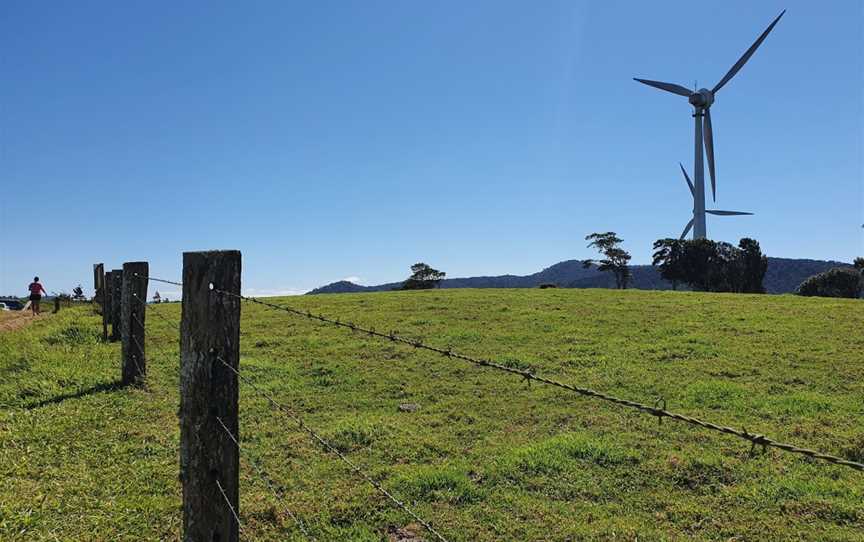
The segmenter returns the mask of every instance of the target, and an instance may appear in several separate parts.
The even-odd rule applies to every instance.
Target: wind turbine
[[[710,109],[715,100],[715,95],[740,70],[766,38],[785,12],[783,10],[718,83],[710,90],[702,88],[694,92],[678,84],[635,78],[638,82],[685,97],[694,108],[695,139],[694,168],[695,183],[691,183],[685,171],[694,199],[693,217],[682,236],[683,238],[692,226],[694,239],[706,237],[706,214],[725,215],[750,214],[727,211],[705,210],[705,189],[703,156],[707,155],[709,171],[711,179],[712,197],[716,202],[716,181],[712,129]]]
[[[695,210],[697,206],[696,199],[696,191],[693,183],[692,182],[683,165],[679,161],[679,165],[684,176],[686,182],[694,199],[694,217],[689,221],[679,239],[684,239],[690,230],[694,225],[696,219],[695,216]],[[716,210],[710,209],[712,210],[704,210],[705,213],[720,216],[732,216],[751,215],[754,213],[737,211]],[[704,208],[704,199],[701,206]],[[694,234],[694,239],[697,238]]]

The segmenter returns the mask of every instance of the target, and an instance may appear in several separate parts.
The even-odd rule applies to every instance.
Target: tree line
[[[725,242],[718,242],[706,239],[688,240],[666,238],[655,242],[652,264],[658,268],[661,277],[671,283],[674,289],[683,284],[695,291],[750,293],[765,293],[763,282],[768,263],[757,241],[747,238],[741,239],[737,247]],[[583,265],[586,269],[595,265],[599,271],[613,273],[617,288],[626,290],[631,276],[629,262],[632,256],[621,247],[622,240],[615,232],[591,233],[585,239],[589,241],[588,248],[596,248],[603,258],[584,260]]]
[[[668,238],[656,241],[653,246],[655,251],[651,263],[659,269],[661,277],[673,284],[673,290],[680,282],[697,291],[748,293],[766,293],[763,284],[768,265],[767,256],[762,253],[760,245],[756,240],[748,238],[741,239],[737,247],[725,242],[719,242],[706,239],[685,240]]]
[[[653,245],[652,265],[657,268],[661,277],[672,284],[673,290],[683,285],[694,291],[744,293],[765,293],[764,280],[768,267],[768,258],[761,250],[759,242],[750,238],[742,238],[736,246],[726,242],[701,239],[691,240],[666,238],[657,240]],[[858,298],[864,290],[864,257],[857,257],[852,268],[835,268],[806,279],[795,292],[803,296],[844,297]],[[626,289],[632,277],[630,266],[631,255],[622,247],[623,240],[613,231],[586,235],[587,247],[596,249],[601,257],[582,261],[584,268],[596,267],[599,271],[612,273],[617,289]],[[401,284],[402,290],[436,289],[447,274],[421,262],[411,266],[412,275]],[[543,288],[555,286],[544,283]]]

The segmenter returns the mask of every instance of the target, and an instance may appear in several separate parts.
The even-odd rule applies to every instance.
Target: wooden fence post
[[[103,340],[107,341],[109,340],[108,329],[108,325],[112,324],[113,306],[112,308],[113,292],[113,284],[112,271],[105,272],[104,285],[103,310]]]
[[[123,266],[123,273],[121,303],[121,322],[122,382],[125,385],[142,383],[146,375],[145,341],[146,307],[149,267],[147,262],[125,262]]]
[[[105,316],[104,286],[105,282],[104,265],[100,263],[98,264],[94,264],[94,293],[93,304],[99,307],[99,312],[102,316],[103,336],[103,340],[107,340],[107,326]]]
[[[93,302],[94,306],[99,306],[101,309],[101,282],[104,271],[104,266],[100,263],[98,264],[93,264],[93,277],[94,281],[93,285],[94,291]]]
[[[238,383],[237,374],[239,358],[240,292],[241,255],[239,251],[184,252],[181,336],[180,399],[180,474],[183,490],[183,542],[239,542],[239,525],[233,513],[239,514],[239,450],[218,420],[238,439]],[[228,295],[215,290],[221,290],[235,295]]]
[[[111,271],[112,285],[111,315],[112,329],[110,340],[113,342],[120,340],[122,327],[121,308],[121,304],[122,284],[123,274],[122,270],[115,269]]]

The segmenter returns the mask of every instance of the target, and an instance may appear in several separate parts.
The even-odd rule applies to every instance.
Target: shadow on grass
[[[52,398],[25,405],[23,409],[31,410],[54,404],[58,404],[69,399],[79,398],[99,393],[115,391],[126,387],[120,380],[108,383],[101,383],[73,393],[62,394]]]

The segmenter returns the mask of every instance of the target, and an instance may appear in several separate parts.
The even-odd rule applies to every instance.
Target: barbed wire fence
[[[662,398],[650,403],[636,401],[598,390],[561,381],[521,367],[527,365],[472,356],[418,339],[411,338],[392,330],[384,332],[346,320],[274,303],[252,296],[241,295],[239,288],[239,251],[236,255],[236,288],[216,287],[224,277],[224,267],[232,267],[221,260],[236,253],[184,253],[184,282],[176,281],[136,273],[129,279],[165,283],[183,288],[183,313],[181,322],[172,321],[157,311],[149,311],[166,322],[181,329],[181,375],[187,375],[188,341],[199,342],[193,358],[208,361],[210,367],[217,363],[235,381],[234,392],[241,383],[255,394],[261,396],[275,409],[282,413],[326,451],[345,464],[349,471],[369,484],[392,504],[417,522],[436,540],[447,542],[447,538],[406,504],[307,424],[300,414],[257,385],[243,373],[239,365],[239,303],[245,302],[355,333],[438,355],[446,359],[464,362],[480,367],[518,377],[521,382],[533,382],[589,398],[609,403],[655,417],[660,424],[666,418],[703,429],[735,437],[750,443],[752,454],[758,447],[765,451],[771,448],[863,472],[864,464],[837,456],[777,440],[766,435],[716,423],[670,410]],[[224,437],[224,442],[211,443],[215,448],[225,450],[225,443],[230,444],[232,457],[239,457],[241,449],[245,459],[307,540],[315,540],[308,527],[296,513],[284,504],[285,497],[259,462],[249,455],[236,430],[237,424],[236,398],[234,411],[209,417],[208,423]],[[211,504],[214,498],[222,501],[217,509],[226,510],[221,516],[230,520],[226,525],[227,540],[237,540],[241,531],[237,482],[216,477],[215,490],[203,500]],[[236,326],[223,327],[233,316],[227,313],[217,316],[217,325],[198,327],[199,334],[215,336],[236,331],[237,342],[228,341],[224,350],[207,346],[187,319],[187,311],[194,314],[194,308],[203,304],[214,309],[216,313],[236,311]],[[190,274],[189,267],[196,267],[194,258],[187,262],[188,255],[197,255],[199,268]],[[132,296],[145,310],[148,306],[146,299]],[[195,288],[191,289],[186,276],[193,276],[196,280]],[[213,294],[222,297],[222,303],[211,303]],[[184,503],[184,514],[195,512]],[[137,321],[142,329],[145,322]],[[183,465],[181,449],[181,471]]]
[[[349,322],[263,301],[257,298],[239,295],[243,300],[285,312],[388,341],[435,353],[446,358],[461,360],[479,366],[521,377],[525,381],[536,382],[633,409],[657,417],[659,422],[667,418],[737,437],[750,442],[752,447],[773,448],[864,471],[864,464],[775,440],[763,434],[751,433],[745,428],[739,429],[718,424],[667,410],[665,400],[661,399],[653,404],[647,404],[622,398],[589,388],[577,386],[537,374],[530,370],[513,367],[491,360],[469,356],[450,349],[432,346],[419,340],[407,338],[393,331],[384,333]],[[219,294],[234,295],[229,293],[216,290]]]
[[[262,389],[240,371],[217,355],[216,359],[227,369],[236,375],[238,379],[257,394],[265,399],[271,406],[284,414],[315,442],[346,465],[349,471],[370,485],[396,507],[405,513],[424,528],[439,542],[450,542],[434,528],[430,522],[422,517],[380,483],[371,475],[350,459],[333,444],[305,422],[298,413]],[[305,524],[284,502],[284,498],[276,489],[271,477],[257,460],[252,459],[247,453],[242,455],[255,471],[271,493],[307,540],[316,540]],[[220,416],[216,420],[220,428],[238,450],[245,450],[241,442],[230,430]],[[225,502],[231,515],[239,524],[240,518],[220,482],[217,479],[219,494]],[[182,283],[161,278],[141,276],[141,280],[149,280],[183,287]],[[213,289],[217,294],[225,291]],[[180,322],[174,322],[178,327]],[[238,527],[241,533],[242,528]]]
[[[278,490],[275,483],[272,478],[261,465],[259,461],[247,453],[247,450],[225,424],[221,418],[216,418],[219,424],[226,434],[237,447],[239,451],[245,452],[240,456],[245,459],[255,471],[258,476],[265,484],[277,502],[281,507],[293,521],[307,540],[315,541],[316,539],[309,531],[305,524],[296,513],[293,512],[291,508],[284,504],[284,496],[282,491]]]
[[[300,429],[308,434],[327,451],[331,453],[348,466],[351,471],[367,482],[377,491],[420,524],[437,539],[442,542],[447,542],[446,538],[434,529],[429,521],[425,520],[395,496],[344,454],[335,446],[308,425],[304,421],[298,414],[284,404],[274,399],[272,395],[263,390],[229,364],[220,358],[217,358],[223,365],[236,374],[238,378],[260,395],[267,399],[271,405],[281,411],[295,423]]]

